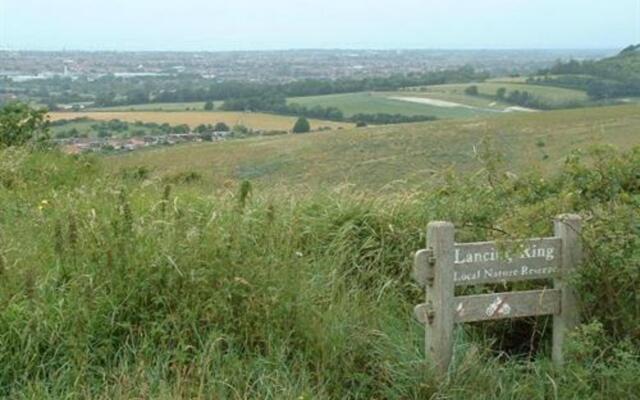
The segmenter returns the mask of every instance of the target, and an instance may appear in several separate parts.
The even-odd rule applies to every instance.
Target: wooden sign
[[[567,275],[581,263],[582,252],[579,237],[581,225],[580,217],[576,215],[561,215],[554,221],[554,237],[529,239],[498,244],[494,242],[454,243],[454,226],[447,222],[430,222],[427,231],[427,249],[418,251],[415,256],[414,277],[418,283],[425,287],[426,302],[417,306],[414,311],[418,320],[425,324],[425,350],[429,359],[440,372],[447,372],[453,353],[453,329],[455,323],[459,323],[543,315],[554,315],[552,357],[556,365],[562,365],[562,346],[568,331],[576,327],[579,321],[576,299],[573,291],[566,283]],[[455,296],[454,289],[458,286],[542,279],[553,280],[553,288],[549,289],[464,296]]]

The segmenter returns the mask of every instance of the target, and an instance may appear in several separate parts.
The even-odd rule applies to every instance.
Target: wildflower
[[[243,278],[241,277],[234,277],[234,281],[243,285],[250,286],[251,286],[249,282]]]
[[[45,208],[49,206],[49,201],[47,199],[43,199],[37,207],[39,211],[41,211]]]

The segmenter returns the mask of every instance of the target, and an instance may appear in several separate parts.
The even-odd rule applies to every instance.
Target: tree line
[[[309,107],[295,103],[288,104],[286,97],[281,93],[274,92],[252,97],[231,99],[224,102],[220,109],[227,111],[256,111],[274,113],[284,115],[289,115],[342,122],[352,122],[358,124],[391,124],[430,121],[437,119],[433,116],[421,115],[410,115],[379,113],[372,114],[368,113],[361,113],[348,117],[338,108],[331,106],[326,107],[318,105]]]
[[[13,93],[27,99],[39,101],[53,109],[58,104],[85,102],[91,102],[96,106],[118,106],[151,103],[211,101],[223,101],[234,99],[254,98],[273,93],[286,97],[296,97],[366,91],[395,90],[403,87],[481,81],[488,78],[488,73],[475,70],[472,66],[464,66],[456,69],[418,73],[396,74],[385,77],[347,78],[332,80],[307,79],[277,84],[265,82],[230,81],[215,81],[191,74],[177,74],[172,76],[127,78],[108,75],[96,79],[56,77],[39,81],[13,82],[7,81],[0,93]]]
[[[597,61],[588,60],[584,61],[571,60],[567,62],[558,62],[550,68],[538,71],[541,77],[534,77],[529,79],[529,83],[583,90],[593,99],[598,100],[630,96],[640,96],[640,57],[639,46],[630,46],[621,51],[617,56]]]

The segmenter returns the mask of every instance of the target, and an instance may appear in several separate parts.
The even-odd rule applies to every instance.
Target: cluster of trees
[[[465,94],[500,101],[518,106],[543,110],[549,110],[561,108],[581,107],[581,103],[577,102],[573,103],[567,102],[560,105],[558,104],[551,104],[531,93],[525,90],[519,90],[507,91],[507,89],[503,87],[497,88],[495,95],[480,93],[478,87],[474,85],[465,88]]]
[[[549,105],[532,94],[527,91],[514,90],[506,94],[506,90],[501,98],[500,93],[496,92],[496,98],[497,98],[511,104],[514,104],[523,107],[539,109],[550,109]]]
[[[497,89],[494,96],[480,93],[478,86],[473,85],[465,88],[465,94],[475,96],[483,97],[508,103],[523,107],[539,109],[551,109],[552,107],[548,104],[529,92],[524,90],[516,90],[509,92],[503,87]]]
[[[589,60],[581,62],[573,60],[564,63],[560,61],[552,67],[538,72],[544,77],[530,78],[529,83],[549,85],[567,88],[585,90],[590,97],[597,100],[620,97],[633,96],[640,96],[640,50],[640,45],[626,47],[621,53],[614,57],[596,61]]]
[[[227,124],[223,122],[219,122],[214,125],[212,124],[201,124],[197,126],[194,130],[194,132],[198,133],[215,132],[227,132],[231,131],[231,130]]]

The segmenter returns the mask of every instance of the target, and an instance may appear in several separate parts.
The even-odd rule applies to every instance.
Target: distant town
[[[526,74],[548,66],[559,60],[574,59],[578,60],[591,59],[612,55],[615,51],[608,49],[599,50],[583,49],[579,50],[305,50],[271,51],[207,52],[82,52],[72,51],[47,52],[25,51],[0,51],[0,78],[16,82],[63,77],[92,80],[108,75],[121,78],[162,77],[194,75],[201,78],[220,81],[233,80],[279,83],[305,79],[335,79],[375,77],[443,70],[465,65],[497,75],[506,75],[514,73]]]
[[[59,146],[65,153],[72,154],[78,154],[88,152],[127,151],[132,151],[141,149],[146,147],[162,145],[173,145],[192,142],[209,142],[226,140],[234,134],[230,131],[216,131],[208,133],[196,133],[174,134],[128,138],[82,138],[54,139],[53,142]]]

